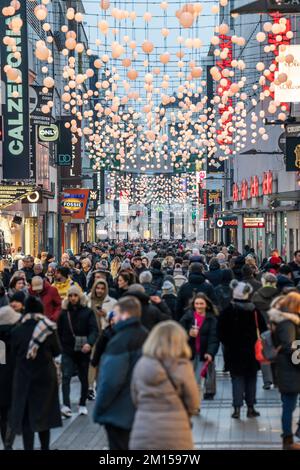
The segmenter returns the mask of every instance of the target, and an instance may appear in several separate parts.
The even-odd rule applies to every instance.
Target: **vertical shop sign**
[[[7,17],[0,13],[1,61],[2,100],[3,130],[4,128],[3,151],[3,178],[11,180],[30,179],[30,145],[29,128],[30,124],[28,90],[28,47],[27,26],[26,1],[21,1],[19,8],[13,16]],[[4,71],[5,64],[9,66],[17,72],[20,79],[20,83],[11,80]],[[16,58],[11,46],[5,45],[2,39],[6,36],[15,39],[16,49],[19,54]],[[20,18],[23,22],[20,31],[13,31],[9,26],[11,22],[15,18]],[[6,7],[10,5],[10,0],[4,0],[2,7]]]

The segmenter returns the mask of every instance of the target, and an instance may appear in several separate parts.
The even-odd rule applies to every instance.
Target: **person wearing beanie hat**
[[[38,276],[34,276],[32,279],[31,285],[29,289],[29,294],[36,297],[40,300],[43,305],[45,314],[50,320],[56,322],[60,314],[61,310],[61,299],[57,289],[55,286],[51,286],[47,280],[42,278]]]
[[[131,263],[129,259],[127,257],[121,264],[121,270],[131,269]]]
[[[10,299],[9,305],[17,312],[22,314],[24,310],[24,306],[26,297],[24,292],[23,291],[19,291],[12,295],[12,296]]]
[[[162,298],[166,303],[172,315],[172,318],[175,319],[176,309],[176,304],[177,300],[176,289],[173,283],[167,280],[163,282],[162,289]]]
[[[62,386],[63,400],[62,415],[66,417],[71,417],[72,413],[70,399],[70,384],[74,371],[77,370],[79,379],[81,384],[81,394],[79,404],[79,414],[87,415],[86,401],[88,396],[89,383],[88,382],[88,374],[91,351],[98,337],[98,328],[94,312],[87,305],[87,297],[83,294],[81,289],[76,285],[71,285],[68,291],[67,295],[62,304],[62,310],[58,320],[58,332],[62,347]]]
[[[173,274],[173,276],[175,284],[177,290],[185,283],[188,281],[186,276],[184,276],[181,264],[177,263],[175,266]]]
[[[11,339],[12,331],[21,319],[21,315],[15,311],[12,307],[8,306],[0,307],[0,343],[6,347],[0,349],[0,432],[3,442],[3,446],[5,450],[12,450],[14,435],[11,431],[9,420],[9,414],[11,403],[14,363],[11,348]]]
[[[256,360],[255,353],[255,344],[257,340],[257,327],[261,333],[267,329],[266,324],[261,314],[257,311],[253,302],[249,300],[252,289],[251,285],[234,280],[230,283],[233,293],[233,299],[229,306],[222,311],[220,315],[218,324],[219,338],[225,348],[226,354],[226,363],[231,374],[234,411],[232,417],[236,419],[240,419],[240,411],[245,400],[248,408],[247,417],[252,419],[260,415],[255,409],[254,405],[256,401],[256,392],[257,372],[259,368],[259,364]]]

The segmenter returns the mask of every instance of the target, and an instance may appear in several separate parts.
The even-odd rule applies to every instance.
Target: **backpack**
[[[281,346],[277,347],[274,345],[273,336],[274,333],[276,328],[273,322],[270,326],[272,328],[268,330],[261,334],[262,343],[263,347],[263,354],[266,359],[271,362],[275,361],[281,348]]]
[[[228,286],[219,285],[214,289],[216,298],[218,299],[218,304],[220,311],[226,308],[230,305],[232,298],[232,291],[230,287]]]

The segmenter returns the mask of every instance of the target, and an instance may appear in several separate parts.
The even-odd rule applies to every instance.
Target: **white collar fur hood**
[[[270,321],[278,324],[279,323],[286,320],[292,321],[295,325],[300,325],[300,315],[293,313],[284,312],[275,308],[271,308],[268,312],[268,314]]]

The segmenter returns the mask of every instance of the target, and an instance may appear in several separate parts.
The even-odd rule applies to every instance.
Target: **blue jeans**
[[[282,423],[283,437],[291,436],[293,433],[292,429],[292,425],[293,413],[296,408],[297,404],[298,394],[296,393],[281,393],[282,407]]]
[[[257,378],[256,374],[249,376],[239,376],[231,375],[232,384],[233,402],[233,407],[243,407],[244,398],[248,407],[253,407],[256,401],[256,382]]]

